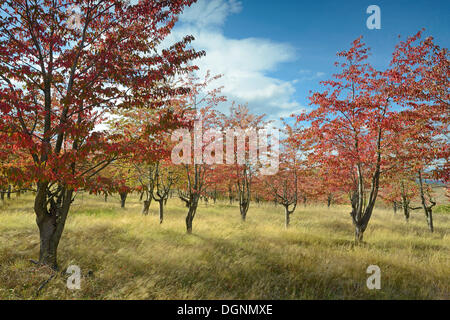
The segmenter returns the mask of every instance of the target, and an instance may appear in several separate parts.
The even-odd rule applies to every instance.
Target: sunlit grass
[[[195,218],[193,236],[185,233],[185,206],[176,199],[169,200],[164,223],[160,226],[157,214],[157,204],[152,203],[150,216],[141,216],[141,204],[136,197],[130,197],[124,210],[120,208],[118,198],[111,197],[106,204],[101,197],[79,195],[73,205],[59,248],[59,264],[62,271],[72,264],[80,266],[83,273],[80,291],[71,291],[66,288],[67,275],[61,273],[47,284],[37,296],[37,289],[49,276],[49,271],[35,266],[28,261],[37,258],[39,250],[38,232],[32,208],[32,194],[14,197],[0,208],[0,299],[154,299],[391,299],[450,299],[450,215],[444,211],[435,214],[435,233],[429,233],[422,211],[415,211],[407,224],[399,212],[395,216],[391,210],[376,209],[365,235],[365,244],[358,246],[353,245],[353,231],[348,207],[342,206],[300,206],[292,217],[290,230],[284,230],[283,209],[272,204],[252,205],[245,223],[240,222],[239,209],[224,202],[206,205],[202,203]],[[381,290],[368,290],[366,286],[366,268],[373,263],[381,268]]]

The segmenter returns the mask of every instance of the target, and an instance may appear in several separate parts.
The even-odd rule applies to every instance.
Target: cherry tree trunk
[[[420,190],[420,194],[422,205],[426,218],[428,226],[431,232],[434,232],[433,220],[432,211],[432,207],[437,203],[432,200],[430,195],[430,199],[431,205],[427,205],[426,199],[425,198],[425,194],[423,185],[422,172],[420,171],[419,170],[418,174]]]
[[[124,192],[122,192],[121,194],[120,192],[121,208],[125,208],[125,205],[128,193]]]
[[[410,214],[409,208],[409,204],[407,203],[403,203],[403,211],[405,218],[406,222],[410,221],[409,220]]]
[[[39,229],[40,243],[39,264],[48,266],[56,270],[58,265],[57,262],[57,250],[65,225],[67,217],[72,201],[73,190],[63,190],[60,197],[58,197],[56,202],[54,201],[51,203],[50,210],[46,210],[46,195],[47,189],[45,185],[41,185],[36,195],[34,208],[36,215],[36,222]]]
[[[241,202],[240,203],[240,212],[242,221],[244,222],[246,221],[246,217],[249,207],[249,201],[243,201]]]
[[[365,230],[366,229],[361,226],[356,225],[355,228],[355,242],[358,243],[362,242],[363,240],[363,235]]]
[[[54,269],[58,268],[57,267],[57,246],[58,248],[60,238],[58,238],[56,234],[56,230],[57,224],[54,217],[49,215],[36,220],[39,229],[40,241],[40,246],[39,263],[45,265],[49,266]]]
[[[198,204],[198,199],[194,198],[196,199],[191,200],[187,205],[189,209],[186,218],[186,224],[187,232],[188,234],[192,234],[193,226],[193,222],[196,212]]]
[[[142,213],[143,215],[147,215],[149,214],[149,210],[151,202],[152,201],[148,199],[143,202],[143,208]]]
[[[159,212],[160,224],[162,224],[164,219],[164,199],[160,199],[162,200],[158,201],[159,203]],[[191,228],[192,230],[192,225]]]
[[[287,206],[285,206],[285,228],[288,229],[290,224],[290,216],[291,212],[289,211]]]
[[[432,209],[430,208],[428,208],[427,213],[427,217],[426,215],[427,221],[427,223],[431,232],[434,232],[433,220],[432,213]]]

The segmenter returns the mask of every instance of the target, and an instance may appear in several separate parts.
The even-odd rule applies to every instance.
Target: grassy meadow
[[[355,247],[349,206],[300,206],[292,216],[290,229],[285,231],[283,209],[279,206],[252,203],[245,223],[241,222],[237,204],[231,206],[224,202],[210,204],[201,203],[194,221],[193,235],[186,235],[184,218],[187,210],[179,200],[171,198],[165,211],[165,222],[160,226],[157,214],[157,203],[152,202],[150,216],[141,216],[142,205],[136,196],[129,197],[125,209],[121,209],[118,197],[111,196],[106,204],[101,196],[78,195],[73,205],[58,249],[60,272],[39,291],[39,286],[51,276],[51,271],[30,263],[30,259],[37,259],[39,251],[38,231],[32,207],[32,194],[25,194],[0,203],[0,299],[293,299],[450,299],[450,215],[447,207],[441,205],[435,214],[435,233],[428,232],[423,211],[413,211],[409,223],[405,222],[401,212],[380,208],[376,209],[364,237],[365,243]],[[69,290],[66,286],[67,276],[64,272],[69,265],[78,265],[82,271],[81,290]],[[365,272],[369,265],[378,265],[381,270],[381,290],[369,290],[365,284],[369,275]]]

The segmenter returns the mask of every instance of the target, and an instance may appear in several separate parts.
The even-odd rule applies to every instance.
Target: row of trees
[[[161,224],[164,218],[164,205],[172,191],[176,193],[187,207],[186,232],[191,233],[200,199],[237,198],[241,219],[245,221],[251,201],[275,201],[284,207],[287,228],[298,203],[310,200],[351,204],[351,218],[355,228],[355,240],[361,242],[379,196],[409,212],[412,195],[410,185],[415,184],[431,231],[433,230],[432,209],[435,204],[426,179],[448,181],[449,58],[447,49],[440,48],[431,37],[421,41],[421,32],[398,44],[387,70],[377,70],[367,62],[369,50],[360,38],[354,41],[350,49],[339,53],[338,72],[332,80],[323,82],[324,91],[311,94],[312,111],[286,119],[283,126],[278,171],[272,175],[263,175],[260,170],[268,165],[260,160],[277,151],[274,139],[265,152],[259,151],[259,162],[250,161],[254,156],[252,131],[270,126],[264,115],[252,115],[246,106],[232,106],[226,115],[217,111],[217,105],[225,101],[220,88],[214,88],[215,77],[208,73],[204,79],[197,79],[192,61],[206,54],[189,47],[193,38],[189,36],[167,48],[161,46],[184,8],[195,0],[150,1],[77,0],[80,18],[78,28],[69,25],[71,1],[36,0],[0,1],[0,161],[0,189],[15,192],[32,189],[35,193],[34,209],[40,236],[40,264],[57,268],[57,250],[70,208],[78,192],[86,191],[107,196],[112,193],[119,193],[123,207],[129,192],[139,192],[143,201],[143,214],[148,214],[151,201],[159,202]],[[208,129],[220,132],[241,129],[227,142]],[[233,159],[228,163],[216,161],[225,154]],[[175,165],[173,158],[193,160]],[[197,123],[203,124],[199,135]],[[238,151],[245,151],[241,160]]]

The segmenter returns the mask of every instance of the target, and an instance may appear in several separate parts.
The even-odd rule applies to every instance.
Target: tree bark
[[[238,180],[237,184],[237,188],[239,195],[239,203],[241,218],[244,223],[246,220],[246,216],[249,208],[251,197],[251,193],[250,189],[251,181],[250,173],[248,172],[246,168],[245,168],[241,178]]]
[[[7,195],[7,199],[11,199],[11,185],[8,185]]]
[[[241,202],[240,203],[240,208],[241,218],[244,223],[246,221],[246,217],[249,207],[249,201],[245,201],[245,200]]]
[[[405,188],[404,181],[401,181],[401,195],[402,205],[404,216],[407,223],[409,221],[410,213],[410,201],[407,196]]]
[[[289,211],[288,206],[285,206],[285,228],[288,229],[290,224],[290,214],[293,213]]]
[[[126,192],[122,192],[121,194],[120,192],[121,208],[125,208],[125,205],[128,193]]]
[[[429,195],[431,205],[427,205],[425,197],[424,189],[423,185],[422,174],[420,170],[419,169],[418,174],[420,190],[420,194],[422,206],[423,207],[427,222],[427,224],[429,228],[432,233],[434,232],[433,218],[432,214],[432,210],[433,206],[437,203],[431,199],[431,195]]]
[[[57,267],[57,248],[60,240],[56,236],[55,238],[56,228],[57,225],[54,216],[46,215],[41,218],[36,220],[39,229],[40,239],[40,246],[39,263],[49,266],[54,269],[58,268]]]
[[[143,207],[142,214],[146,216],[147,215],[149,214],[149,210],[151,202],[150,200],[145,200],[143,203]]]
[[[361,226],[355,226],[355,242],[357,243],[361,243],[363,240],[363,235],[365,230],[366,229]]]
[[[188,234],[192,234],[193,226],[193,222],[196,212],[198,204],[198,196],[193,195],[192,197],[187,204],[188,208],[189,208],[188,213],[186,217],[186,224],[187,232]]]
[[[402,207],[403,207],[403,211],[406,222],[410,221],[409,220],[410,214],[409,207],[409,203],[408,201],[404,201]]]
[[[426,215],[427,221],[427,223],[429,228],[432,233],[434,232],[433,218],[432,213],[432,209],[430,208],[428,208],[427,217]]]
[[[157,202],[159,202],[159,212],[160,224],[164,223],[163,222],[164,216],[164,199],[161,200]]]
[[[56,270],[58,266],[57,263],[57,250],[72,201],[72,197],[73,191],[62,188],[59,195],[56,197],[56,201],[52,199],[47,199],[47,183],[40,183],[38,189],[36,196],[34,209],[36,214],[36,222],[39,228],[40,240],[40,245],[39,264],[48,266]],[[50,210],[47,209],[47,202],[50,202]]]
[[[188,216],[186,218],[186,224],[187,232],[188,234],[192,234],[192,223],[193,219],[188,213]]]

